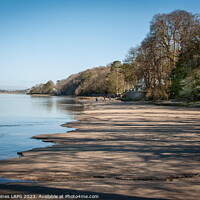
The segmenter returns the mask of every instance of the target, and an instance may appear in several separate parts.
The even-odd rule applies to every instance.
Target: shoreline
[[[0,194],[13,193],[17,186],[19,193],[28,193],[29,191],[19,189],[23,187],[32,188],[34,193],[39,193],[35,186],[43,188],[46,193],[50,192],[53,187],[55,191],[73,191],[77,193],[84,190],[87,193],[98,193],[102,199],[119,199],[120,195],[125,199],[141,198],[186,199],[198,199],[199,195],[198,181],[200,183],[200,161],[197,159],[200,153],[198,148],[199,142],[197,139],[199,131],[199,109],[178,107],[160,106],[145,104],[138,102],[100,101],[96,102],[93,100],[82,100],[86,108],[81,114],[75,117],[76,121],[65,124],[63,126],[76,128],[76,130],[65,133],[37,135],[32,138],[54,143],[51,147],[39,148],[24,152],[22,157],[0,161],[1,168],[0,173],[0,177],[13,178],[18,178],[23,180],[40,181],[35,183],[0,184]]]

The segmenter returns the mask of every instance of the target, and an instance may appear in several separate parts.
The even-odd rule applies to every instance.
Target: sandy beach
[[[35,195],[36,199],[59,199],[55,196],[38,196],[41,195],[63,195],[63,199],[76,199],[71,196],[64,195],[95,195],[90,197],[94,199],[134,199],[138,200],[179,199],[197,200],[200,199],[200,108],[190,108],[170,106],[158,106],[151,104],[130,102],[112,101],[105,101],[84,100],[85,110],[75,117],[76,121],[65,124],[63,126],[76,128],[76,130],[65,133],[61,133],[41,135],[34,136],[34,139],[41,139],[45,142],[52,142],[56,144],[45,148],[39,148],[28,151],[21,152],[22,156],[18,158],[3,160],[0,161],[0,177],[24,180],[37,181],[35,182],[13,183],[0,184],[0,196],[4,195],[2,199],[9,199],[13,195],[17,194],[22,195],[22,199],[33,199],[33,196],[28,198],[27,194]]]

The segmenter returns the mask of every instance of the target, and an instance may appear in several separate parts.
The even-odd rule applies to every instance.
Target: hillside
[[[107,80],[108,75],[110,72],[110,67],[98,67],[96,68],[88,69],[77,74],[74,74],[65,79],[58,81],[57,80],[56,88],[58,88],[61,92],[61,94],[68,95],[82,95],[101,94],[107,94],[109,91]]]
[[[86,70],[72,75],[65,79],[58,80],[55,86],[52,81],[49,81],[45,84],[40,84],[35,86],[31,88],[30,93],[32,94],[36,94],[67,95],[78,95],[76,96],[85,95],[83,96],[92,95],[115,95],[125,91],[125,90],[130,88],[136,83],[136,79],[134,74],[134,70],[127,64],[123,64],[119,61],[115,61],[111,63],[106,67],[102,66]]]

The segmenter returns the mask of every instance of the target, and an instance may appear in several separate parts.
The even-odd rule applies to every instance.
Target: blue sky
[[[116,60],[123,60],[130,47],[134,47],[140,44],[145,37],[149,30],[149,24],[153,16],[158,13],[169,13],[176,9],[182,9],[194,14],[199,13],[200,7],[200,0],[106,0],[0,0],[0,89],[17,89],[28,88],[38,83],[43,83],[52,80],[54,81],[66,78],[70,75],[86,69],[101,66],[105,66],[109,63]]]

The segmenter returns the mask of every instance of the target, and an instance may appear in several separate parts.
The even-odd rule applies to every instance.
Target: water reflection
[[[42,96],[31,96],[32,100],[32,105],[44,109],[44,106],[49,112],[58,111],[62,113],[65,113],[69,115],[73,115],[78,113],[79,112],[84,110],[84,106],[83,105],[77,98],[67,97]]]
[[[84,110],[84,106],[83,105],[80,101],[75,98],[63,98],[59,100],[56,103],[57,110],[62,111],[66,111],[67,113],[68,114],[73,115],[73,114]]]
[[[31,100],[32,106],[34,106],[39,107],[46,110],[50,112],[52,111],[54,104],[53,106],[52,96],[32,96],[31,94],[31,98],[32,102]]]

